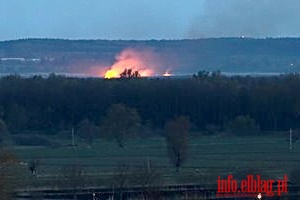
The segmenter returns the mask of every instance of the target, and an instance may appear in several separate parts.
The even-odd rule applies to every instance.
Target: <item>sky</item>
[[[237,37],[241,36],[252,37],[296,37],[300,36],[300,27],[298,24],[300,4],[300,0],[0,0],[0,41],[6,40],[26,38],[52,38],[75,39],[109,39],[113,40],[120,39],[133,39],[137,40],[158,39],[178,39],[212,37]]]

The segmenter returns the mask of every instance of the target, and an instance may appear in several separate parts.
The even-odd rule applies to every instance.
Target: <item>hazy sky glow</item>
[[[24,38],[57,38],[82,39],[174,39],[208,37],[237,36],[243,35],[252,37],[281,36],[300,36],[300,30],[297,21],[300,16],[298,9],[300,5],[300,0],[180,0],[0,0],[0,40],[6,40]]]

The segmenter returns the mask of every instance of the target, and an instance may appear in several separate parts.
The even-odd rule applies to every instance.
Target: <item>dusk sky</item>
[[[56,38],[79,39],[174,39],[211,37],[234,37],[238,36],[257,37],[295,37],[300,36],[300,28],[298,24],[298,20],[300,16],[299,8],[300,4],[300,0],[104,0],[0,0],[0,40],[5,40],[25,38]]]

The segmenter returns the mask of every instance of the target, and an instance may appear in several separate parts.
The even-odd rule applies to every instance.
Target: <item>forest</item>
[[[36,76],[29,78],[22,78],[17,75],[8,76],[0,79],[0,117],[10,133],[18,133],[24,131],[37,131],[41,134],[54,134],[61,130],[65,130],[77,127],[82,121],[87,121],[94,125],[99,126],[109,107],[115,104],[122,104],[135,110],[141,119],[141,125],[153,129],[162,129],[168,120],[177,116],[187,116],[191,123],[191,130],[204,131],[208,134],[228,129],[234,123],[240,131],[244,123],[256,130],[265,131],[285,131],[291,128],[298,129],[300,125],[300,74],[293,74],[267,77],[233,76],[224,76],[219,73],[209,73],[201,71],[192,77],[179,79],[169,78],[125,78],[108,80],[99,78],[70,78],[53,74],[46,78]]]

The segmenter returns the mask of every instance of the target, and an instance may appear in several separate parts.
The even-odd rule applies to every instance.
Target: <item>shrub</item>
[[[245,135],[253,133],[257,131],[259,131],[259,127],[256,123],[254,119],[253,119],[248,116],[239,116],[234,119],[230,121],[226,124],[226,130],[230,132],[231,133],[238,135]]]

